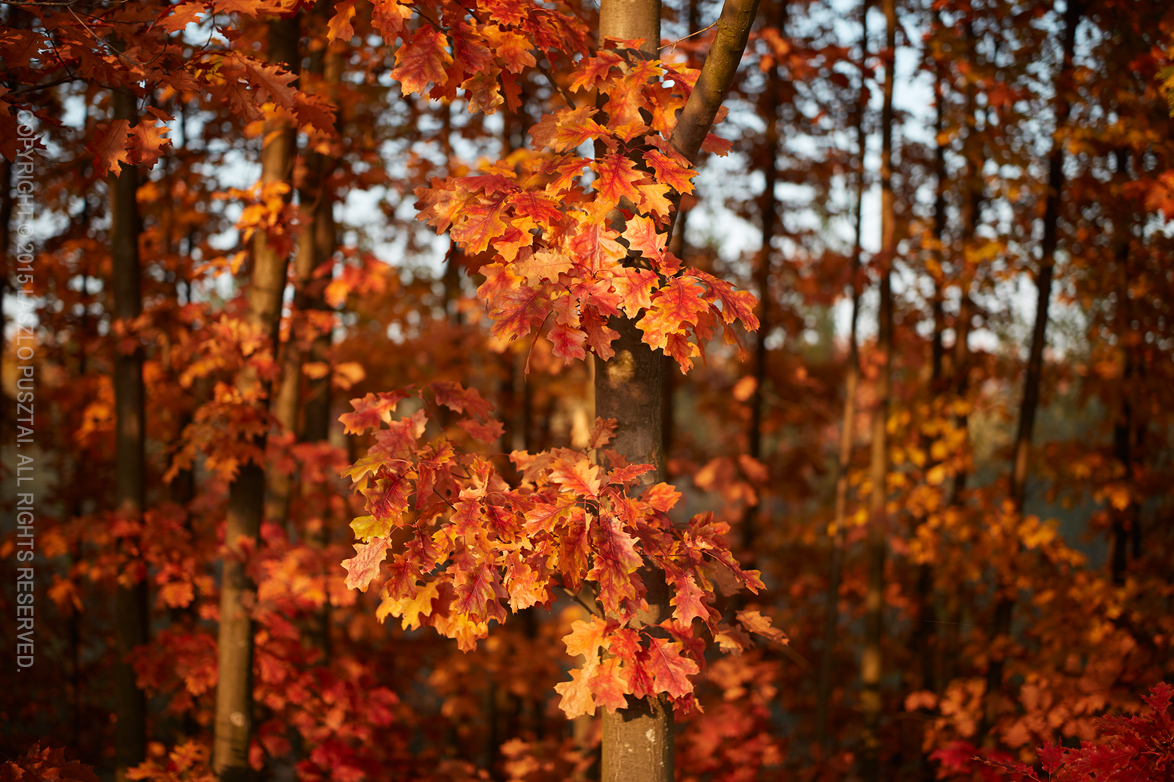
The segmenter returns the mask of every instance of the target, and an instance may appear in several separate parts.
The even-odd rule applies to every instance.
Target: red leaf
[[[669,279],[663,288],[659,290],[654,298],[652,307],[646,311],[644,316],[638,323],[639,328],[644,332],[643,341],[655,349],[664,349],[668,343],[668,337],[672,334],[684,334],[688,324],[696,325],[699,315],[708,309],[708,304],[699,296],[703,291],[697,283],[687,278],[674,277]]]
[[[487,302],[490,308],[489,317],[494,321],[491,331],[498,338],[509,341],[525,336],[544,321],[546,316],[544,309],[546,301],[540,290],[531,287],[500,265],[495,264],[482,269],[487,281],[478,288],[478,297]]]
[[[697,174],[696,170],[688,166],[687,162],[676,157],[671,157],[656,149],[651,149],[644,152],[644,159],[654,171],[657,182],[667,185],[680,193],[685,194],[693,192],[694,187],[691,181]]]
[[[412,16],[412,7],[397,0],[374,0],[374,6],[372,16],[373,27],[380,33],[386,43],[390,45],[394,44],[402,29],[405,21]]]
[[[552,345],[552,351],[554,355],[569,364],[572,360],[583,360],[587,357],[583,346],[587,340],[587,334],[577,327],[559,323],[553,326],[550,331],[548,337]]]
[[[654,485],[645,490],[641,496],[641,500],[660,512],[667,513],[675,506],[683,495],[671,485],[663,482]]]
[[[486,444],[492,445],[504,434],[504,427],[502,423],[497,421],[491,421],[486,423],[482,423],[472,419],[462,419],[456,423],[461,428],[467,432],[475,439]]]
[[[466,388],[459,383],[448,381],[434,382],[429,386],[435,394],[436,402],[460,414],[467,413],[477,418],[486,419],[493,411],[493,406],[483,398],[475,388]]]
[[[119,163],[130,163],[128,152],[126,148],[130,126],[128,120],[117,120],[108,125],[104,123],[99,125],[95,130],[92,139],[86,146],[87,151],[94,156],[95,173],[103,178],[112,171],[120,172]]]
[[[621,661],[617,658],[611,657],[598,664],[590,679],[590,685],[598,705],[605,707],[613,714],[617,709],[626,708],[627,702],[625,695],[628,688],[626,677],[620,667]]]
[[[564,109],[551,114],[544,115],[541,120],[529,129],[533,142],[537,146],[545,146],[556,152],[564,152],[575,149],[587,141],[607,135],[608,131],[592,119],[596,111],[593,107],[585,106],[575,109]]]
[[[692,660],[681,656],[681,643],[671,642],[664,638],[650,637],[646,667],[653,677],[656,691],[665,692],[674,697],[683,697],[693,692],[693,686],[688,677],[699,672],[697,664]]]
[[[675,589],[674,596],[670,599],[670,604],[676,607],[673,615],[676,620],[684,625],[688,626],[694,618],[707,619],[709,612],[704,600],[706,594],[697,584],[694,578],[690,575],[682,573],[670,582]]]
[[[169,7],[160,18],[156,26],[168,33],[174,33],[182,31],[190,24],[199,22],[199,17],[207,15],[207,6],[202,2],[188,2]]]
[[[624,267],[618,270],[612,282],[618,297],[618,306],[631,318],[635,318],[642,310],[652,306],[651,293],[656,284],[657,278],[656,273],[650,270]]]
[[[467,252],[473,254],[484,252],[496,238],[505,234],[511,226],[504,220],[506,212],[504,198],[497,198],[489,202],[478,203],[466,208],[453,226],[450,233],[453,240],[463,245]]]
[[[389,76],[400,82],[404,95],[425,92],[429,81],[442,86],[447,80],[446,68],[452,64],[452,58],[447,49],[447,39],[442,33],[427,25],[422,25],[414,34],[410,41],[401,46],[396,53],[396,67]]]
[[[635,540],[624,528],[618,517],[609,513],[602,513],[595,526],[593,567],[588,576],[600,585],[599,598],[605,609],[610,612],[618,612],[623,600],[636,598],[636,589],[632,576],[644,561],[635,548]]]
[[[594,616],[587,620],[578,620],[572,623],[572,632],[562,638],[565,645],[567,654],[572,657],[583,655],[588,663],[598,660],[600,648],[603,648],[608,627],[608,622],[602,618]]]
[[[339,419],[344,425],[344,434],[363,434],[368,430],[378,430],[383,423],[389,423],[398,403],[409,395],[401,390],[392,392],[370,393],[360,399],[353,399],[350,403],[355,412],[342,414]]]
[[[609,153],[592,165],[598,176],[592,186],[598,195],[591,207],[591,213],[598,217],[605,215],[618,205],[621,199],[626,197],[634,203],[639,203],[641,194],[635,185],[644,179],[645,174],[635,168],[634,162],[626,156],[615,153]]]
[[[561,458],[554,464],[550,477],[552,481],[561,485],[582,498],[597,499],[601,484],[599,474],[601,468],[597,465],[588,464],[586,457],[581,455],[575,462],[565,458]]]

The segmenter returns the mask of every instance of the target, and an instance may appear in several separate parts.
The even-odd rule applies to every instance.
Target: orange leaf
[[[739,611],[736,615],[739,623],[748,631],[761,636],[771,641],[784,645],[788,644],[789,640],[783,632],[772,625],[770,618],[765,616],[758,611]]]
[[[350,41],[355,34],[351,22],[356,13],[355,6],[356,0],[340,0],[335,7],[335,12],[328,23],[327,32],[327,39],[331,42],[337,40]]]
[[[608,623],[600,617],[594,616],[587,620],[578,620],[572,623],[571,632],[562,638],[565,645],[567,654],[572,657],[583,655],[588,663],[598,660],[600,650],[605,644],[605,637],[608,627]]]
[[[341,562],[342,566],[347,570],[346,586],[349,590],[357,588],[361,591],[365,592],[372,581],[378,576],[380,565],[386,557],[388,542],[387,538],[376,538],[367,543],[355,543],[354,547],[357,553],[355,557]]]
[[[592,213],[597,216],[605,215],[619,204],[622,198],[627,198],[634,203],[640,202],[641,193],[636,186],[644,177],[644,173],[636,169],[633,161],[625,156],[617,153],[609,153],[591,166],[599,175],[593,186],[597,194],[596,199],[591,208]]]
[[[573,669],[570,673],[573,679],[569,682],[563,682],[555,685],[555,689],[561,696],[559,707],[569,720],[579,716],[595,714],[596,706],[590,685],[590,679],[596,666],[590,665],[584,668]]]

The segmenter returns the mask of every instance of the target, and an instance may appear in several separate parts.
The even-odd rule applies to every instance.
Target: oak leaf
[[[356,556],[341,563],[343,568],[347,569],[346,588],[351,589],[358,589],[365,592],[373,580],[378,576],[380,565],[385,559],[389,542],[387,538],[376,538],[366,543],[355,543]]]
[[[681,656],[682,644],[657,637],[650,637],[645,666],[651,674],[657,691],[666,693],[675,698],[683,697],[691,693],[693,689],[689,676],[699,673],[699,666],[692,660]]]
[[[609,657],[596,665],[589,682],[597,704],[606,708],[610,712],[614,714],[616,710],[628,707],[625,695],[628,689],[626,673],[621,667],[621,659],[614,657]]]
[[[562,682],[555,685],[555,691],[561,695],[559,706],[569,720],[584,715],[591,715],[595,713],[596,705],[592,692],[590,680],[596,666],[592,664],[582,668],[573,669],[570,673],[572,678],[571,682]]]
[[[100,124],[94,132],[92,139],[86,146],[87,151],[94,157],[94,169],[97,176],[103,177],[112,171],[121,171],[119,164],[130,164],[127,142],[131,124],[126,120],[116,120],[109,124]]]
[[[591,213],[598,218],[605,215],[618,205],[623,198],[627,198],[634,203],[640,202],[641,195],[636,185],[645,177],[644,173],[636,169],[635,164],[629,157],[616,153],[608,153],[592,165],[598,176],[592,186],[598,195],[591,207]]]
[[[395,56],[396,66],[390,73],[391,78],[399,81],[404,95],[425,92],[429,82],[441,85],[447,80],[447,68],[453,61],[447,49],[447,40],[444,34],[427,25],[422,25],[413,35],[410,40],[398,49]]]

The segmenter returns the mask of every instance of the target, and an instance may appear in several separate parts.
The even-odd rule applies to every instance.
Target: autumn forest
[[[0,782],[329,782],[1174,781],[1174,4],[1161,0],[18,0],[0,4],[0,222],[3,359],[0,412],[3,686]]]

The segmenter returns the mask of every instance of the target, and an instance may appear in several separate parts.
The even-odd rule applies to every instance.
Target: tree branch
[[[728,92],[747,44],[750,30],[757,13],[759,0],[726,0],[718,22],[716,35],[695,87],[684,108],[670,139],[671,145],[691,163],[695,163],[701,147]]]

